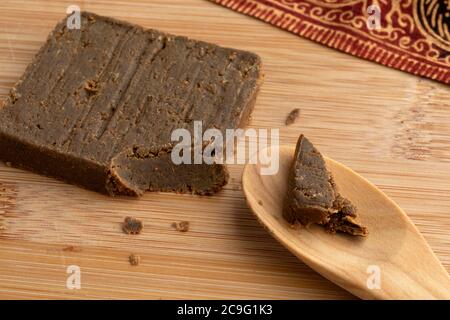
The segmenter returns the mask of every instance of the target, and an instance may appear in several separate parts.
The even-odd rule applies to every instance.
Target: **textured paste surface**
[[[305,136],[301,135],[298,141],[289,179],[289,187],[284,204],[283,216],[288,222],[293,224],[299,222],[301,225],[308,226],[312,224],[319,224],[324,226],[329,232],[334,233],[337,231],[348,233],[352,235],[364,236],[368,233],[366,228],[360,225],[354,220],[357,211],[350,201],[339,194],[331,173],[327,170],[325,161],[323,157],[319,152]]]
[[[65,19],[58,24],[21,79],[12,90],[6,102],[0,109],[0,158],[5,161],[97,191],[112,194],[138,195],[147,190],[185,192],[209,194],[221,189],[228,179],[226,168],[221,165],[188,165],[176,166],[169,160],[172,147],[171,134],[174,129],[184,128],[193,133],[193,121],[202,121],[203,129],[216,128],[222,131],[246,125],[254,103],[261,80],[261,62],[258,56],[248,52],[225,48],[183,37],[170,35],[83,11],[81,17],[81,29],[67,29]]]

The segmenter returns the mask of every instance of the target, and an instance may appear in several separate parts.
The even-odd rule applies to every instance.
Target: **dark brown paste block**
[[[355,220],[357,211],[350,201],[339,194],[331,173],[327,169],[325,161],[323,157],[319,152],[305,136],[301,135],[296,146],[295,154],[289,178],[288,194],[286,196],[284,204],[283,216],[291,224],[298,222],[302,225],[307,226],[314,224],[319,224],[324,226],[329,232],[334,233],[337,231],[348,233],[352,235],[364,236],[368,233],[366,228],[358,224]]]
[[[112,194],[138,195],[148,190],[186,192],[209,194],[220,190],[229,177],[224,165],[172,165],[170,154],[173,143],[170,136],[174,129],[184,128],[193,133],[193,121],[202,121],[203,130],[214,128],[224,130],[245,126],[251,113],[262,78],[260,58],[254,54],[143,28],[124,22],[84,12],[81,16],[81,29],[67,29],[65,19],[58,24],[10,94],[4,105],[0,107],[0,159],[22,167],[97,191]],[[144,157],[134,157],[132,150],[162,150]]]

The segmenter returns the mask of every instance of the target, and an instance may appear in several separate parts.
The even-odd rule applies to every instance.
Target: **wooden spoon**
[[[341,194],[351,200],[358,209],[358,219],[370,230],[367,237],[355,237],[344,234],[328,234],[321,226],[313,226],[309,228],[293,228],[282,218],[282,207],[287,188],[288,173],[293,160],[294,148],[288,147],[280,147],[279,172],[275,175],[260,175],[260,164],[247,164],[244,169],[242,181],[244,192],[249,206],[258,219],[268,231],[290,251],[305,263],[325,277],[357,296],[366,299],[450,299],[450,279],[447,273],[421,234],[401,208],[374,185],[347,167],[329,158],[325,158],[329,169],[332,173]]]

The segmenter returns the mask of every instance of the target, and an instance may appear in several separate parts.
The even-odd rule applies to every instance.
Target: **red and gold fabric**
[[[450,85],[450,0],[210,0],[234,10],[262,20],[298,35],[350,54],[394,68],[445,83]],[[376,6],[380,14],[380,28],[371,28],[367,22],[371,15],[370,6]]]

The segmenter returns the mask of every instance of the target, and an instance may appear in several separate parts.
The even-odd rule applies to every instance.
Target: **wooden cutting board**
[[[270,299],[353,298],[350,294],[314,272],[277,243],[257,222],[247,207],[240,186],[241,166],[231,166],[232,178],[224,191],[212,197],[148,193],[141,199],[111,198],[32,173],[8,167],[0,163],[0,223],[6,228],[0,231],[0,298],[227,298]],[[255,52],[261,55],[265,65],[266,79],[252,117],[251,128],[280,128],[281,143],[294,144],[299,134],[304,133],[326,154],[352,168],[369,179],[395,200],[414,221],[448,271],[450,267],[450,91],[448,86],[422,79],[337,52],[203,0],[148,0],[120,1],[77,1],[80,8],[169,32]],[[3,99],[44,41],[50,31],[73,1],[16,1],[2,0],[0,6],[0,94]],[[121,232],[121,223],[128,214],[141,218],[145,225],[142,235],[130,236]],[[66,288],[67,268],[71,265],[79,265],[81,273],[81,290]],[[283,121],[293,108],[301,108],[300,120],[287,128]],[[190,231],[182,234],[171,227],[172,222],[181,220],[190,221]],[[127,260],[131,252],[141,256],[140,266],[131,266]]]

